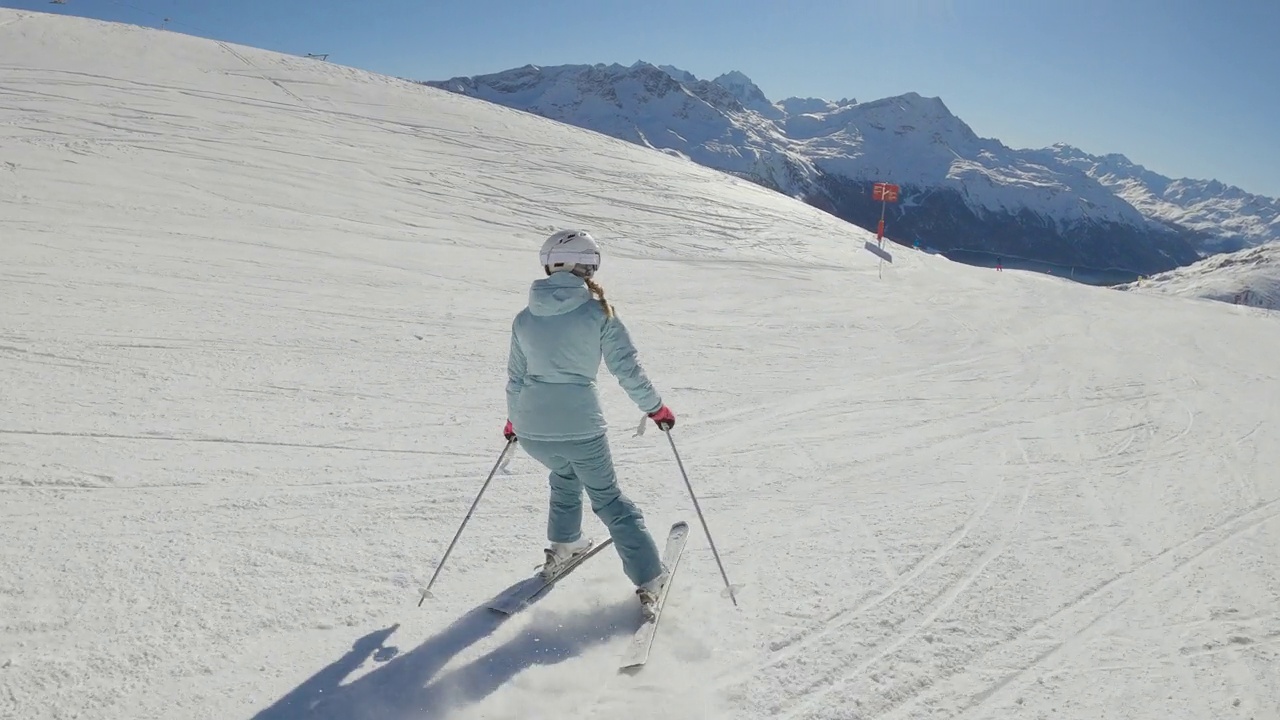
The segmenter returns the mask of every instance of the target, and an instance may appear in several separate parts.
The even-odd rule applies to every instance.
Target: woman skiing
[[[548,237],[540,251],[540,260],[547,277],[533,281],[527,307],[516,316],[512,325],[506,392],[509,415],[503,434],[512,442],[517,438],[527,453],[550,470],[550,500],[544,575],[555,575],[568,561],[589,550],[594,542],[582,534],[582,494],[584,487],[595,513],[605,525],[623,562],[624,572],[637,587],[637,594],[646,611],[651,608],[668,574],[639,508],[619,490],[606,435],[606,426],[595,383],[601,360],[640,409],[663,429],[672,427],[676,420],[646,376],[627,331],[593,278],[601,263],[599,246],[589,233],[581,230],[562,230]]]

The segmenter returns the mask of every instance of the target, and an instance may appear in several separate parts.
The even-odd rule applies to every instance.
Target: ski
[[[586,552],[576,558],[551,578],[543,578],[540,573],[536,574],[527,581],[518,585],[510,591],[496,597],[488,603],[487,607],[492,610],[509,616],[521,610],[539,595],[568,575],[587,560],[613,543],[612,538],[607,538],[603,541],[594,545]]]
[[[622,659],[620,671],[633,671],[643,666],[647,661],[655,636],[660,618],[680,560],[686,545],[688,533],[688,524],[682,520],[671,526],[667,539],[662,561],[668,572],[667,580],[659,592],[656,605],[653,609],[653,617],[644,621],[633,637]]]

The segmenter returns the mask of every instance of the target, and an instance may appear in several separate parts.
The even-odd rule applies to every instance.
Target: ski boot
[[[663,588],[670,576],[665,566],[659,576],[636,588],[636,594],[641,604],[641,610],[646,622],[652,621],[656,617],[658,609],[658,603]]]
[[[549,548],[544,549],[545,561],[540,571],[543,579],[550,579],[554,577],[577,557],[589,551],[593,545],[593,541],[585,536],[581,536],[577,541],[566,543],[557,543],[553,542]]]

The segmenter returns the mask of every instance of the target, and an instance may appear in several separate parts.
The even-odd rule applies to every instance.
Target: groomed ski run
[[[875,237],[785,196],[664,154],[467,98],[321,61],[122,25],[0,9],[0,717],[33,720],[696,718],[724,719],[1265,718],[1280,715],[1280,336],[1273,313],[1224,303],[1111,291],[1052,277],[968,267],[886,242],[890,262],[864,248]],[[546,472],[521,453],[498,475],[424,606],[416,599],[501,446],[507,331],[537,269],[530,257],[550,231],[589,226],[610,253],[599,278],[681,419],[673,432],[739,599],[732,606],[663,436],[632,437],[636,410],[611,382],[600,383],[621,483],[659,532],[682,519],[693,528],[644,671],[621,675],[618,661],[640,619],[637,600],[612,551],[602,552],[525,610],[506,619],[484,605],[540,563],[546,520]]]

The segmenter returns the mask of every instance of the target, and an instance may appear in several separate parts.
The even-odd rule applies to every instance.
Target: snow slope
[[[1239,307],[1097,289],[1035,274],[983,270],[897,249],[890,264],[863,249],[869,235],[787,197],[650,150],[472,99],[325,63],[139,28],[0,9],[0,718],[203,718],[420,720],[424,718],[1273,718],[1280,712],[1280,369],[1273,321]],[[600,279],[634,332],[648,370],[681,420],[673,433],[742,603],[732,608],[662,435],[632,436],[638,414],[611,380],[601,384],[621,479],[656,529],[685,518],[695,526],[649,666],[633,678],[613,669],[639,611],[614,557],[604,554],[524,613],[501,624],[481,609],[484,600],[528,575],[542,553],[545,474],[522,454],[492,484],[425,606],[415,600],[500,450],[508,327],[537,271],[534,252],[545,233],[570,224],[593,228],[608,248]]]
[[[1205,299],[1272,310],[1280,310],[1280,242],[1233,253],[1216,255],[1193,265],[1116,287],[1116,289],[1158,293]]]

